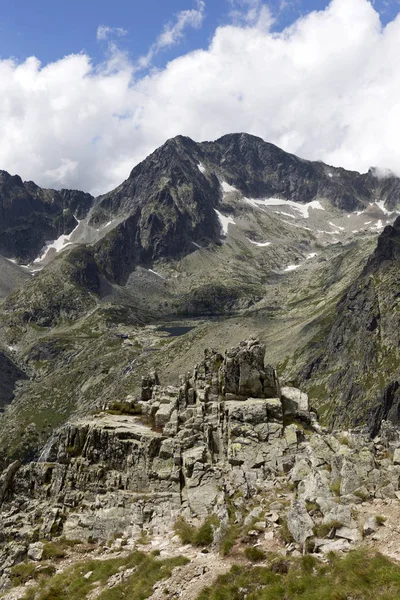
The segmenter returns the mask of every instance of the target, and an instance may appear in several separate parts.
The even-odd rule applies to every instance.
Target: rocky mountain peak
[[[387,225],[378,238],[377,246],[366,267],[366,272],[373,272],[380,268],[380,266],[389,261],[400,261],[400,218],[398,216],[393,225]]]

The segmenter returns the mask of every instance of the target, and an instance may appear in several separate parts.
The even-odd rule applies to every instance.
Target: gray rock
[[[368,536],[373,534],[379,529],[379,525],[377,521],[375,516],[370,516],[366,521],[363,526],[363,532],[364,536]]]
[[[39,561],[43,558],[44,544],[41,542],[37,542],[29,545],[28,550],[28,558],[29,558],[34,561]]]
[[[308,395],[297,388],[285,386],[281,388],[282,399],[283,409],[285,416],[295,416],[299,412],[308,412],[309,408],[308,403]]]
[[[362,536],[359,530],[355,528],[342,527],[336,530],[336,537],[345,539],[353,543],[356,543],[361,541],[362,540]]]
[[[314,523],[307,511],[304,503],[298,500],[293,502],[291,507],[287,514],[287,526],[294,540],[299,543],[304,544],[307,539],[313,535],[313,529]]]

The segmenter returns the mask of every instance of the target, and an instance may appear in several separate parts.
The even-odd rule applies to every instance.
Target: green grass
[[[273,569],[273,562],[270,567],[258,567],[234,566],[229,573],[219,577],[213,586],[202,591],[197,600],[266,600],[394,600],[400,597],[400,567],[382,555],[369,553],[363,549],[349,553],[344,559],[331,554],[328,563],[319,562],[315,557],[309,556],[289,560],[289,570],[287,574],[282,574]]]
[[[31,580],[42,581],[54,575],[56,571],[55,565],[43,563],[40,565],[30,562],[23,562],[11,568],[10,577],[13,586],[19,586],[24,584]]]
[[[135,551],[125,557],[103,560],[91,560],[77,564],[39,584],[28,589],[23,600],[84,600],[96,584],[104,588],[98,596],[99,600],[120,600],[127,598],[138,600],[143,600],[152,594],[154,584],[158,581],[169,577],[175,567],[184,565],[188,563],[188,559],[181,557],[159,560],[154,556]],[[121,583],[111,588],[105,587],[109,578],[119,572],[123,572],[129,569],[134,569],[133,574]],[[85,578],[88,573],[92,574]]]
[[[253,546],[248,546],[245,550],[244,554],[249,561],[254,563],[261,562],[265,560],[266,556],[265,552],[264,552],[258,548]]]

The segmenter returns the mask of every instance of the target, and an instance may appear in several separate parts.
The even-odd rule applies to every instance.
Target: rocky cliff
[[[87,214],[93,203],[93,197],[89,194],[74,190],[61,190],[61,191],[42,189],[33,182],[23,182],[18,175],[12,176],[4,171],[0,171],[0,253],[9,258],[17,259],[25,264],[35,259],[45,245],[47,240],[53,240],[64,234],[68,234],[75,228],[78,223],[77,219],[81,219]]]
[[[320,387],[320,393],[331,396],[330,420],[335,426],[368,424],[370,431],[374,434],[378,433],[382,420],[389,420],[397,426],[400,422],[400,416],[398,392],[400,371],[399,338],[400,327],[398,304],[400,277],[399,261],[400,255],[400,218],[391,226],[387,226],[379,237],[377,246],[360,275],[348,289],[337,305],[335,317],[313,360],[302,372],[301,377],[313,386]]]

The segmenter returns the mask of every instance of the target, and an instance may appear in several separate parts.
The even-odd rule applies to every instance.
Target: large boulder
[[[300,390],[293,387],[286,386],[281,388],[283,410],[285,416],[294,416],[300,412],[308,412],[309,408],[308,405],[308,395]]]

